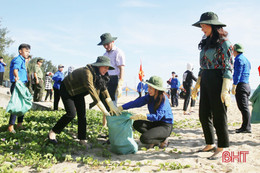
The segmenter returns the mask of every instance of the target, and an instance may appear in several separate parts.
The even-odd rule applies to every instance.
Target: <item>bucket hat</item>
[[[149,80],[144,83],[146,83],[152,87],[158,90],[162,91],[166,91],[165,87],[164,89],[163,86],[163,81],[160,77],[156,76],[151,76]]]
[[[235,44],[234,46],[234,50],[238,52],[242,52],[240,53],[244,52],[243,46],[242,45],[238,43],[239,44]]]
[[[218,21],[218,17],[217,14],[216,14],[212,12],[206,12],[202,14],[199,21],[193,24],[192,26],[201,27],[200,24],[204,24],[213,25],[225,27],[226,25]]]
[[[108,57],[104,56],[99,56],[96,61],[97,62],[90,64],[93,66],[98,66],[96,67],[104,66],[108,66],[109,68],[109,70],[114,70],[114,66],[113,68],[110,63],[110,59]]]
[[[100,45],[104,45],[109,43],[117,39],[117,37],[112,37],[110,33],[105,33],[100,36],[101,42],[97,44]]]

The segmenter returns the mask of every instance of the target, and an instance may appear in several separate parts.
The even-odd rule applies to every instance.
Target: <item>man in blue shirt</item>
[[[235,44],[233,48],[233,52],[235,57],[234,68],[233,81],[232,94],[236,96],[237,105],[242,114],[243,120],[243,122],[241,128],[237,129],[236,128],[236,133],[251,133],[250,114],[250,112],[248,106],[248,99],[250,95],[251,90],[249,84],[249,78],[251,67],[251,65],[247,58],[243,55],[244,50],[241,44]]]
[[[138,97],[139,99],[142,95],[142,91],[144,90],[144,86],[143,81],[140,81],[138,84],[137,89],[137,93],[138,91],[139,97]]]
[[[58,110],[58,105],[60,98],[60,87],[62,80],[63,82],[64,76],[63,72],[64,66],[60,64],[58,67],[58,71],[56,72],[52,78],[54,82],[53,88],[54,90],[54,110]]]
[[[6,65],[3,61],[3,57],[0,57],[0,87],[3,83],[3,78],[5,70],[4,68]]]
[[[178,94],[177,92],[180,86],[180,82],[179,81],[176,77],[175,72],[172,72],[172,78],[170,78],[167,82],[171,87],[171,99],[172,107],[178,106]]]
[[[21,82],[25,83],[28,81],[27,78],[26,64],[26,60],[28,57],[30,53],[30,50],[31,48],[29,44],[21,44],[18,49],[19,53],[19,56],[16,57],[11,61],[10,66],[10,72],[9,74],[10,80],[12,84],[10,90],[12,94],[13,92],[16,81],[20,80]],[[11,114],[9,121],[8,131],[12,133],[15,133],[14,126],[16,119],[16,115],[13,115]],[[18,117],[18,121],[17,128],[23,129],[22,128],[24,127],[22,126],[23,118],[25,116],[20,116]]]

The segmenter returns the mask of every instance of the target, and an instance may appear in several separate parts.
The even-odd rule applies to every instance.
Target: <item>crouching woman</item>
[[[152,76],[146,83],[148,84],[148,92],[149,94],[127,103],[119,107],[120,111],[125,110],[132,108],[141,107],[147,104],[149,112],[150,113],[145,115],[141,114],[135,114],[129,118],[135,120],[133,126],[137,131],[141,133],[140,141],[144,144],[149,144],[147,148],[151,148],[158,144],[160,148],[164,148],[168,146],[168,138],[171,133],[173,125],[173,116],[170,104],[168,99],[164,92],[165,90],[163,87],[163,82],[161,78],[156,76]]]
[[[101,96],[105,100],[111,112],[116,114],[120,114],[120,111],[113,103],[106,87],[108,80],[109,82],[108,70],[112,70],[115,69],[111,66],[109,58],[105,56],[99,56],[94,64],[89,64],[86,66],[75,70],[65,78],[61,84],[61,88],[60,91],[66,114],[63,115],[49,133],[49,141],[53,143],[57,143],[56,137],[56,133],[60,133],[66,126],[70,122],[74,119],[77,113],[78,119],[78,139],[80,140],[80,144],[87,145],[86,140],[86,108],[85,103],[84,96],[90,94],[94,102],[95,103],[91,105],[97,105],[104,115],[108,116],[109,114],[104,105],[101,101]]]

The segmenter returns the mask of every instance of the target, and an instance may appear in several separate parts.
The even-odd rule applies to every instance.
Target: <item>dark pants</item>
[[[52,130],[56,133],[61,133],[61,131],[68,125],[66,124],[70,123],[75,117],[77,113],[78,121],[78,139],[83,140],[87,139],[86,138],[86,110],[84,96],[86,95],[81,94],[71,97],[66,90],[65,86],[62,82],[61,86],[60,91],[61,96],[64,106],[66,113],[61,117],[53,128]]]
[[[194,107],[195,107],[196,100],[191,98],[191,105],[189,106]]]
[[[60,91],[59,89],[53,88],[54,90],[54,110],[58,110],[58,106],[59,102],[61,96]]]
[[[237,105],[242,114],[243,123],[242,124],[241,128],[245,130],[251,130],[250,115],[250,111],[248,105],[248,99],[250,95],[251,90],[249,84],[243,83],[238,83],[236,90],[236,94],[235,94]]]
[[[3,80],[4,72],[0,72],[0,86],[3,85]]]
[[[33,85],[31,80],[27,80],[29,81],[26,83],[27,88],[28,88],[30,93],[33,95],[33,90],[34,90],[32,86]]]
[[[47,100],[48,96],[50,96],[50,100],[52,100],[52,89],[46,89],[47,93],[46,92],[45,102]]]
[[[222,148],[229,147],[229,139],[227,121],[227,109],[224,103],[221,102],[221,93],[223,80],[222,75],[222,71],[220,70],[204,70],[201,77],[201,82],[200,86],[201,86],[199,110],[199,116],[203,131],[206,143],[206,144],[210,145],[215,143],[214,132],[214,128],[212,127],[215,127],[216,133],[218,140],[218,147]]]
[[[134,121],[133,126],[138,132],[142,133],[141,138],[140,136],[140,141],[145,144],[155,144],[155,145],[159,144],[165,140],[166,138],[170,136],[172,129],[173,124],[169,124],[161,121],[150,122],[152,121],[136,120],[138,121]]]
[[[184,111],[188,111],[187,110],[191,96],[191,89],[189,86],[188,88],[184,88],[186,91],[184,103],[183,108]]]
[[[116,91],[118,86],[118,82],[119,80],[117,75],[111,75],[113,76],[108,76],[110,77],[110,81],[108,83],[108,91],[112,100],[112,101],[116,102],[117,100]]]
[[[139,96],[138,98],[142,97],[142,92],[138,92]]]
[[[34,95],[33,100],[36,102],[42,101],[43,91],[44,88],[43,81],[42,79],[38,79],[39,81],[39,83],[37,84],[35,84],[34,89]]]
[[[14,125],[16,120],[16,115],[12,115],[11,113],[9,121],[9,125]],[[11,94],[13,93],[15,87],[15,83],[16,82],[12,83],[10,90]],[[18,118],[18,123],[22,123],[23,121],[24,115],[20,116]]]
[[[178,95],[177,90],[179,89],[175,88],[171,88],[171,100],[172,106],[178,106]]]

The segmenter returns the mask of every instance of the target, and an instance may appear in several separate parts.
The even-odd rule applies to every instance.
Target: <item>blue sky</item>
[[[245,48],[245,56],[250,60],[252,67],[250,80],[251,88],[256,88],[260,82],[260,78],[258,74],[257,68],[260,64],[260,59],[257,53],[259,47],[260,33],[260,26],[259,22],[260,14],[259,10],[260,0],[216,0],[209,1],[203,0],[194,1],[152,0],[147,1],[131,0],[98,1],[82,0],[69,1],[67,0],[47,0],[43,1],[29,0],[24,1],[16,0],[5,1],[1,0],[1,7],[0,14],[2,27],[7,27],[10,32],[8,36],[12,38],[16,42],[6,51],[10,54],[16,55],[19,44],[24,43],[28,43],[32,46],[31,53],[33,56],[40,57],[50,60],[56,65],[63,63],[66,71],[68,66],[72,65],[78,68],[94,62],[98,56],[103,55],[105,49],[101,46],[96,46],[100,41],[100,35],[106,32],[110,32],[114,36],[118,37],[115,44],[125,52],[126,58],[125,85],[132,87],[136,86],[138,82],[138,74],[141,58],[146,79],[153,75],[161,76],[165,82],[171,77],[171,72],[174,71],[179,75],[179,79],[182,80],[182,75],[186,69],[186,64],[189,62],[194,64],[194,74],[197,75],[199,68],[199,51],[197,46],[203,35],[200,29],[190,26],[198,20],[203,12],[210,11],[217,13],[221,22],[227,24],[226,30],[229,32],[229,38],[232,43],[242,43]]]

